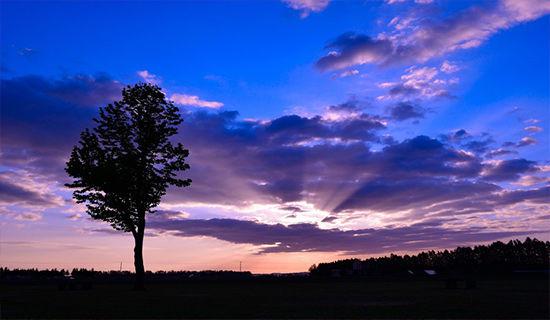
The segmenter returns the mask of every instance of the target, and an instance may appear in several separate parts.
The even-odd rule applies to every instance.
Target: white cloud
[[[535,133],[543,131],[543,129],[541,127],[537,126],[527,126],[529,127],[525,127],[524,130],[526,131]]]
[[[156,75],[151,73],[147,70],[142,70],[137,72],[137,75],[141,78],[146,82],[152,84],[160,84],[161,82],[161,78]]]
[[[457,78],[445,79],[438,77],[439,73],[438,69],[435,67],[418,67],[414,66],[407,69],[405,74],[400,77],[400,81],[396,82],[383,82],[378,84],[378,87],[384,89],[389,89],[388,94],[377,97],[378,100],[383,100],[393,98],[401,98],[405,96],[414,96],[422,98],[449,97],[450,95],[447,89],[448,86],[458,83],[459,79]]]
[[[320,12],[324,10],[329,4],[330,0],[282,0],[286,5],[292,9],[300,11],[300,17],[305,18],[309,16],[313,12]]]
[[[351,69],[353,70],[347,70],[342,72],[338,74],[338,77],[341,78],[357,75],[359,74],[359,71],[355,69]]]
[[[224,105],[222,102],[201,100],[198,96],[193,95],[181,94],[178,93],[171,95],[170,100],[174,101],[174,103],[181,105],[200,107],[209,108],[214,108],[214,109],[222,107]]]
[[[524,137],[517,143],[517,147],[523,147],[536,144],[537,142],[537,140],[531,137]]]
[[[540,120],[538,119],[528,119],[523,122],[526,124],[535,124],[540,123]]]

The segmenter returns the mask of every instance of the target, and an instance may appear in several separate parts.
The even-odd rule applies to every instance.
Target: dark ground
[[[246,318],[545,318],[549,318],[549,289],[547,277],[516,277],[504,279],[478,280],[476,289],[446,289],[443,280],[394,280],[286,281],[198,282],[176,283],[149,283],[145,292],[131,291],[131,284],[96,284],[89,291],[59,291],[56,285],[0,284],[1,318]]]

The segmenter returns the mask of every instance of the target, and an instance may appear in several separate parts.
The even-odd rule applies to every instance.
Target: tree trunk
[[[134,263],[136,276],[135,279],[135,285],[134,290],[144,290],[145,273],[143,259],[143,248],[144,230],[140,227],[138,231],[134,236],[135,241],[134,256]]]

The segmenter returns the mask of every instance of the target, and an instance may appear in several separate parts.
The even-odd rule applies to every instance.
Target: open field
[[[2,318],[221,318],[449,318],[549,318],[548,278],[518,277],[511,279],[495,279],[478,281],[477,289],[445,289],[442,281],[431,280],[323,281],[262,281],[223,282],[149,283],[145,292],[131,291],[131,284],[98,284],[88,291],[59,291],[55,285],[0,285]]]

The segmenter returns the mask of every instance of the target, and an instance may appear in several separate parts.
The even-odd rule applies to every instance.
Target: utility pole
[[[122,270],[122,260],[120,263],[120,268],[119,272],[123,271]]]
[[[239,261],[239,272],[242,272],[242,261]]]

